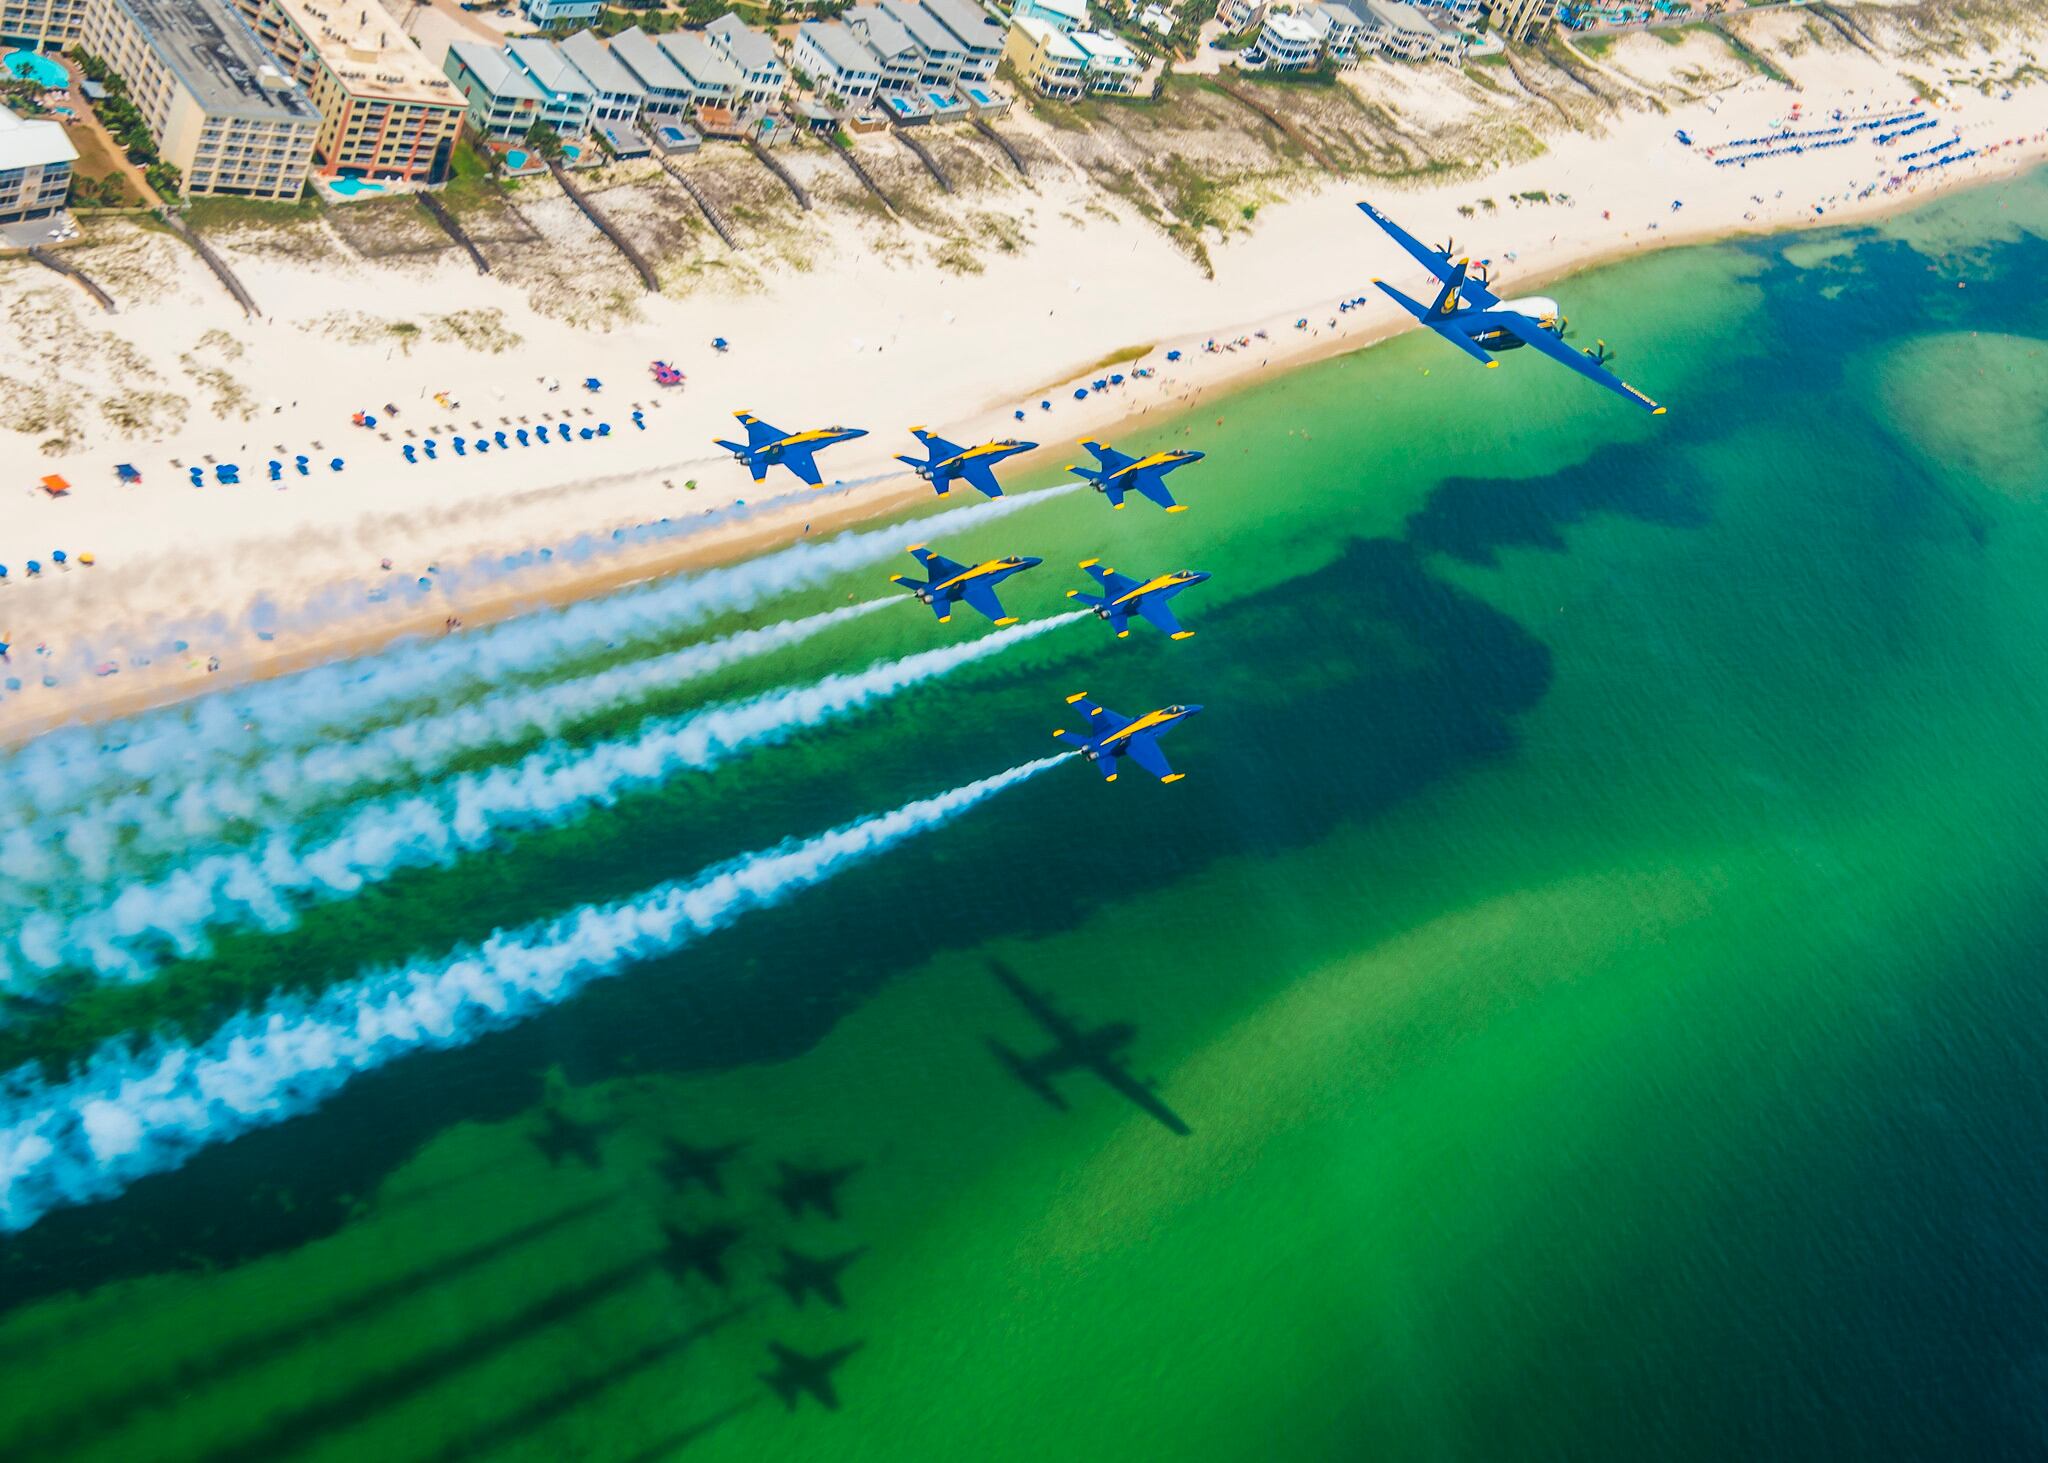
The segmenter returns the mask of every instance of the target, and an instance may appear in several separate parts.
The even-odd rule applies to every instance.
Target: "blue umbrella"
[[[270,480],[276,481],[281,478],[283,466],[278,460],[272,459],[267,463]]]
[[[435,458],[437,454],[437,439],[425,439],[422,445],[425,454],[430,458]]]
[[[1166,357],[1169,362],[1179,361],[1182,357],[1182,352],[1176,349],[1168,352]]]
[[[1087,388],[1076,388],[1073,394],[1075,400],[1084,399],[1088,394]]]
[[[522,446],[530,445],[530,433],[528,429],[522,427],[516,430],[515,434],[518,441]]]
[[[26,572],[31,577],[39,576],[41,572],[41,565],[39,561],[31,559],[26,563]]]
[[[583,384],[586,390],[595,392],[601,389],[601,382],[598,378],[592,377],[585,380]]]
[[[52,560],[56,565],[61,566],[67,562],[67,554],[61,550],[57,550],[52,552]]]
[[[6,565],[0,565],[0,580],[6,579],[9,572]]]
[[[329,466],[331,471],[340,472],[344,467],[344,461],[341,457],[337,456],[330,460]]]
[[[1049,399],[1042,399],[1040,405],[1042,410],[1049,411],[1052,405]]]
[[[458,436],[452,439],[452,445],[457,455],[462,456],[466,455],[467,449],[467,445],[466,440]]]
[[[490,451],[491,443],[487,440],[480,438],[474,440],[473,445],[476,451],[481,454]]]
[[[417,449],[411,444],[405,444],[402,448],[403,456],[409,464],[417,462],[418,457]]]
[[[596,431],[598,436],[603,437],[610,435],[611,429],[608,423],[600,423]]]
[[[493,439],[498,447],[503,448],[508,447],[508,435],[504,430],[499,430],[493,433]]]
[[[1126,377],[1120,374],[1113,374],[1109,379],[1112,385],[1122,385]]]
[[[1020,421],[1025,418],[1025,412],[1021,409],[1016,409],[1013,414],[1015,419]]]
[[[583,439],[588,440],[594,436],[593,428],[588,427],[584,427],[579,430],[578,435]]]
[[[725,352],[728,348],[728,341],[723,337],[716,337],[712,342],[713,349],[720,352]]]

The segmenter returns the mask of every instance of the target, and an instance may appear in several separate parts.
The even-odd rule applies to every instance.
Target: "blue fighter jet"
[[[913,468],[919,476],[932,484],[938,496],[947,496],[955,482],[963,480],[990,498],[1002,496],[1002,488],[992,472],[996,464],[1012,456],[1034,449],[1038,444],[1011,439],[993,441],[966,449],[919,426],[910,430],[928,452],[928,460],[900,454],[897,460]]]
[[[1012,575],[1038,566],[1043,560],[1035,557],[1007,557],[990,560],[970,567],[951,560],[918,544],[908,549],[930,576],[927,580],[914,580],[902,575],[891,575],[891,581],[911,589],[919,601],[931,606],[941,624],[950,621],[955,604],[963,602],[1000,627],[1016,623],[1016,617],[1005,614],[993,587]]]
[[[1097,617],[1107,621],[1119,639],[1128,636],[1131,615],[1138,615],[1176,641],[1191,637],[1195,632],[1181,628],[1166,602],[1181,591],[1211,578],[1207,572],[1181,570],[1140,582],[1101,566],[1099,559],[1082,560],[1079,567],[1089,572],[1104,592],[1098,595],[1076,590],[1068,590],[1068,597],[1092,608]]]
[[[744,444],[718,438],[716,444],[730,452],[736,460],[747,466],[754,481],[764,481],[770,466],[780,463],[813,488],[821,486],[821,476],[813,455],[822,448],[868,435],[864,429],[831,427],[789,433],[766,423],[748,412],[742,411],[734,414],[747,430],[748,441]]]
[[[1096,458],[1099,465],[1095,468],[1079,467],[1069,464],[1065,469],[1092,483],[1107,496],[1113,508],[1123,509],[1125,493],[1135,492],[1164,508],[1168,513],[1182,511],[1187,507],[1176,503],[1162,481],[1166,475],[1180,467],[1203,460],[1202,452],[1170,450],[1155,452],[1141,458],[1133,457],[1096,440],[1084,440],[1081,444]]]
[[[1134,720],[1090,701],[1083,692],[1066,698],[1087,716],[1085,735],[1056,729],[1054,737],[1079,749],[1084,757],[1095,764],[1109,783],[1117,779],[1120,761],[1127,758],[1165,783],[1174,783],[1186,775],[1172,771],[1158,745],[1158,738],[1188,717],[1203,711],[1202,705],[1176,705],[1154,710]]]
[[[1499,364],[1491,355],[1529,345],[1652,414],[1663,414],[1665,408],[1606,369],[1610,355],[1602,341],[1594,351],[1575,348],[1563,340],[1566,322],[1554,300],[1541,296],[1504,301],[1490,290],[1490,280],[1482,264],[1475,277],[1469,258],[1453,258],[1453,246],[1432,250],[1367,202],[1357,206],[1439,282],[1440,288],[1433,302],[1427,306],[1378,279],[1372,282],[1417,320],[1491,369]]]

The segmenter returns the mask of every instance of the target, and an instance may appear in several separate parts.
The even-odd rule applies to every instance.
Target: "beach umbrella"
[[[0,565],[0,580],[5,580],[8,576],[8,570],[6,565]]]
[[[139,470],[132,465],[123,463],[116,466],[117,478],[124,483],[140,483],[142,479]]]
[[[281,479],[283,467],[282,463],[275,459],[270,459],[267,465],[270,479],[274,481]]]
[[[61,567],[66,563],[68,557],[65,551],[57,550],[52,552],[52,559],[54,564]]]
[[[30,577],[38,577],[41,572],[41,565],[39,561],[29,560],[26,564],[26,574]]]
[[[405,444],[402,448],[402,452],[405,459],[409,464],[415,464],[418,460],[417,449],[411,444]]]
[[[713,338],[712,345],[714,350],[722,353],[728,350],[729,346],[727,340],[722,336]]]
[[[499,430],[493,433],[493,437],[495,442],[498,447],[503,448],[508,445],[508,435],[504,430]]]
[[[1014,418],[1020,421],[1025,418],[1025,412],[1021,409],[1016,409],[1013,414]]]
[[[601,389],[601,382],[598,378],[593,377],[586,378],[583,384],[586,390],[594,393]]]
[[[530,445],[530,433],[528,429],[522,427],[516,430],[515,434],[518,441],[522,446]]]
[[[1168,352],[1166,357],[1170,363],[1178,361],[1182,358],[1182,352],[1176,349]]]
[[[474,440],[473,445],[475,449],[479,454],[486,453],[490,450],[491,444],[488,440],[480,438]]]
[[[596,430],[598,436],[602,437],[610,435],[611,430],[609,423],[600,423]]]
[[[578,435],[585,440],[592,438],[594,434],[593,429],[589,427],[584,427],[579,429]]]
[[[643,414],[637,410],[632,413],[632,421],[636,428],[640,430],[645,430]]]
[[[1074,399],[1079,400],[1083,399],[1089,394],[1086,388],[1076,388],[1073,394]]]
[[[1112,385],[1122,385],[1126,377],[1120,374],[1113,374],[1109,379]]]
[[[81,565],[89,567],[96,563],[96,558],[94,554],[90,552],[84,552],[79,555],[79,561]]]
[[[344,461],[341,457],[337,456],[331,459],[329,465],[331,471],[339,472],[344,468]]]

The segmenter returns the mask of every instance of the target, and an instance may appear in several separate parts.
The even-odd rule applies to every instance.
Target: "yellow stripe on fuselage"
[[[1181,577],[1177,572],[1156,577],[1121,596],[1111,602],[1111,608],[1136,599],[1145,594],[1180,582]]]
[[[837,428],[825,428],[791,433],[768,445],[775,446],[798,445],[838,437],[844,429]]]
[[[1148,469],[1184,460],[1185,454],[1174,451],[1163,451],[1149,455],[1109,475],[1111,479]]]
[[[1126,727],[1101,739],[1101,745],[1105,745],[1169,724],[1183,713],[1170,713],[1164,710],[1155,710],[1144,715]]]
[[[983,562],[931,587],[931,592],[936,592],[967,581],[994,573],[1015,566],[1003,560]]]

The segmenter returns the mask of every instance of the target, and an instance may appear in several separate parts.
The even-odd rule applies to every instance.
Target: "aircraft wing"
[[[1173,639],[1185,638],[1193,633],[1182,629],[1166,602],[1170,591],[1156,592],[1142,596],[1133,603],[1138,613],[1150,623]]]
[[[1103,589],[1108,599],[1114,600],[1138,588],[1139,582],[1110,569],[1102,567],[1099,562],[1091,560],[1081,566],[1094,578]]]
[[[1148,1085],[1135,1077],[1126,1069],[1113,1061],[1102,1059],[1088,1064],[1087,1069],[1101,1080],[1112,1090],[1154,1118],[1171,1131],[1180,1136],[1191,1136],[1191,1129]]]
[[[954,443],[922,428],[912,428],[912,434],[930,451],[932,463],[958,456],[963,449]]]
[[[1361,201],[1357,206],[1391,238],[1440,282],[1449,277],[1454,262],[1446,252],[1428,247],[1368,202]],[[1498,303],[1498,298],[1482,285],[1468,278],[1461,287],[1461,296],[1472,306],[1484,309]]]
[[[1655,414],[1662,414],[1666,409],[1597,363],[1592,357],[1562,341],[1559,337],[1526,316],[1510,311],[1489,312],[1483,319],[1486,324],[1508,329],[1526,344],[1548,355],[1632,403]]]
[[[926,570],[930,577],[930,584],[935,585],[966,572],[967,566],[928,549],[919,546],[909,550]]]
[[[814,459],[815,446],[786,446],[779,460],[802,480],[814,488],[822,486],[821,473]]]
[[[1103,472],[1113,472],[1128,465],[1137,459],[1095,439],[1084,439],[1081,443],[1097,460]]]
[[[1128,755],[1133,762],[1163,782],[1177,781],[1181,775],[1174,773],[1158,744],[1156,737],[1150,734],[1142,734],[1128,740]]]
[[[1002,497],[1002,490],[994,475],[990,462],[983,458],[972,458],[964,462],[958,470],[958,476],[989,498]]]
[[[1091,701],[1085,694],[1078,694],[1067,699],[1087,717],[1085,731],[1089,740],[1096,740],[1113,734],[1131,724],[1131,719]]]
[[[747,429],[749,448],[758,449],[772,444],[790,435],[781,429],[767,423],[749,413],[737,413],[738,418]]]
[[[1128,487],[1168,511],[1174,511],[1183,506],[1176,503],[1164,482],[1165,468],[1152,468],[1129,475]]]
[[[998,626],[1014,623],[1015,617],[1006,616],[993,586],[985,580],[974,580],[962,586],[960,597],[965,603]]]

